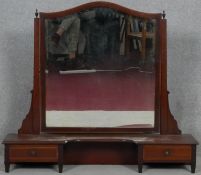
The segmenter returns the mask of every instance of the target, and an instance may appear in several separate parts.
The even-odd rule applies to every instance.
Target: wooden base
[[[190,135],[133,135],[128,137],[122,136],[113,136],[107,137],[103,135],[95,137],[91,135],[80,136],[70,135],[66,136],[58,135],[25,135],[9,134],[2,143],[5,144],[5,172],[9,172],[10,163],[22,163],[26,162],[35,163],[57,163],[59,173],[62,173],[63,169],[63,164],[138,164],[138,172],[142,173],[143,164],[148,163],[182,163],[191,165],[191,172],[194,173],[196,164],[196,149],[197,141]]]

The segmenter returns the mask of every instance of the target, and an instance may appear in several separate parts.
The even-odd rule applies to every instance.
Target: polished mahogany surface
[[[171,145],[154,145],[154,148],[153,145],[144,145],[143,148],[143,160],[147,162],[154,162],[171,161],[169,162],[178,161],[182,161],[180,160],[187,161],[191,161],[192,151],[191,145],[183,145],[177,146],[179,145],[175,145],[169,144]]]
[[[175,135],[170,135],[148,134],[81,134],[58,134],[60,135],[54,134],[42,134],[38,135],[26,134],[17,135],[19,134],[10,134],[4,139],[3,144],[17,144],[15,143],[23,144],[27,143],[34,144],[46,143],[50,144],[53,143],[64,144],[70,142],[116,142],[131,142],[137,144],[179,144],[177,145],[184,144],[198,144],[198,143],[194,138],[193,136],[189,134]]]

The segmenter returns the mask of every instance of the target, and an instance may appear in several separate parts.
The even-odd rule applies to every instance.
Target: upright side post
[[[162,15],[163,19],[160,20],[160,54],[161,80],[161,92],[160,111],[160,133],[163,134],[181,134],[181,132],[178,127],[177,124],[177,123],[170,111],[169,106],[168,94],[169,92],[167,90],[167,22],[165,18],[165,13],[164,10]]]
[[[39,34],[40,28],[39,30],[40,22],[40,18],[38,18],[38,11],[36,10],[34,21],[34,71],[33,86],[33,90],[31,91],[32,95],[31,107],[25,119],[23,120],[21,128],[18,131],[19,134],[39,134],[41,129],[40,122],[41,114],[40,103],[41,105],[40,94],[40,61],[39,46],[40,41]]]

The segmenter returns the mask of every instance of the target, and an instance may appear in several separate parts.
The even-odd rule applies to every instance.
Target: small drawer
[[[8,151],[10,161],[13,162],[57,162],[58,160],[58,145],[10,145],[9,148],[9,153]]]
[[[192,149],[190,145],[144,145],[143,148],[143,161],[146,162],[155,162],[159,161],[168,162],[178,162],[176,161],[190,162],[192,158]]]

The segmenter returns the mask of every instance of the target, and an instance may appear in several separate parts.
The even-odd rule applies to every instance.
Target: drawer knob
[[[171,152],[169,151],[171,150],[165,150],[164,154],[166,155],[164,156],[169,156]]]
[[[35,150],[31,150],[29,153],[30,156],[35,157],[37,156],[37,152]]]

